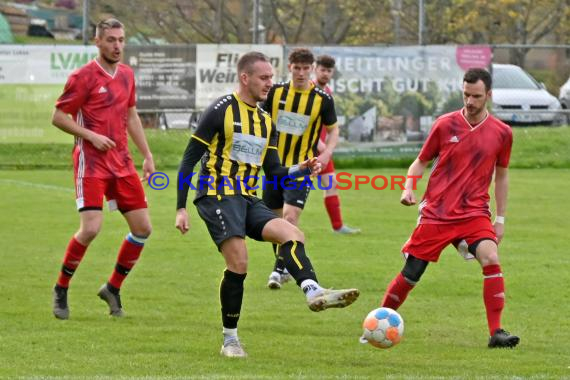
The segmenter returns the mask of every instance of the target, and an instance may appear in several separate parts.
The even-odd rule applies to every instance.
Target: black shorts
[[[277,189],[273,186],[269,185],[264,188],[262,200],[271,210],[282,209],[284,204],[288,204],[303,209],[308,198],[311,187],[307,182],[298,181],[287,182],[291,189],[287,189],[277,185]]]
[[[218,196],[205,196],[195,201],[195,205],[200,216],[204,221],[213,240],[219,249],[222,243],[230,237],[238,236],[244,238],[246,236],[259,241],[263,241],[262,235],[262,231],[265,225],[271,220],[277,218],[276,214],[267,207],[259,198],[251,196],[237,195],[225,196],[222,195]]]

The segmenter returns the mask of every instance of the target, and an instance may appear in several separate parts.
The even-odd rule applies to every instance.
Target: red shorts
[[[417,258],[433,262],[437,262],[441,253],[449,244],[453,244],[465,257],[463,251],[467,252],[467,247],[482,240],[492,240],[497,242],[496,236],[493,225],[488,217],[476,217],[463,222],[450,224],[421,224],[416,227],[411,236],[402,248],[402,253],[411,255]]]
[[[329,174],[330,173],[334,173],[335,171],[334,163],[332,157],[331,155],[331,157],[327,164],[321,171],[319,175]]]
[[[94,210],[102,210],[103,206],[103,195],[107,200],[110,211],[119,210],[123,213],[138,209],[147,208],[147,203],[143,188],[137,173],[129,176],[116,178],[97,178],[93,177],[81,178],[75,178],[76,196],[76,202],[78,211]]]

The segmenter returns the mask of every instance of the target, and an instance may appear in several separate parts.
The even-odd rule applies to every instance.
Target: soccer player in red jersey
[[[492,78],[485,69],[469,69],[463,77],[463,93],[464,107],[460,110],[444,115],[437,119],[417,159],[413,162],[408,171],[408,179],[401,197],[401,203],[407,206],[417,204],[413,189],[415,180],[411,176],[421,176],[430,161],[434,160],[426,191],[419,205],[419,223],[401,250],[407,259],[403,269],[389,285],[381,302],[382,306],[397,310],[420,279],[429,262],[436,262],[444,248],[452,243],[464,257],[477,259],[483,270],[483,296],[490,336],[488,347],[515,347],[519,342],[519,337],[510,334],[501,328],[501,316],[505,301],[505,290],[502,271],[498,255],[498,245],[503,238],[508,188],[508,167],[512,143],[512,131],[509,127],[488,113],[486,103],[491,97]],[[491,223],[488,190],[495,175],[495,191],[496,213],[495,222]]]
[[[320,173],[321,183],[324,189],[324,203],[334,232],[342,234],[358,234],[362,231],[358,228],[354,228],[344,224],[343,222],[337,185],[335,169],[332,154],[327,165]],[[316,58],[315,77],[314,84],[330,95],[332,95],[332,90],[328,85],[334,74],[335,68],[335,61],[334,57],[327,55],[321,55]],[[319,147],[318,145],[319,152],[323,152],[326,146],[325,144],[328,132],[326,128],[322,128],[320,138]]]
[[[87,248],[100,231],[102,220],[103,195],[107,200],[111,211],[119,209],[127,221],[130,231],[121,245],[114,270],[109,279],[99,290],[98,296],[108,304],[112,316],[122,316],[123,312],[119,293],[122,283],[137,261],[151,230],[151,226],[145,194],[128,149],[127,132],[144,158],[143,164],[144,182],[154,171],[154,164],[135,105],[135,83],[133,71],[129,66],[120,63],[125,43],[124,27],[118,20],[110,19],[99,23],[96,30],[95,43],[99,50],[98,57],[74,72],[69,77],[63,93],[57,101],[52,120],[53,125],[66,132],[75,136],[75,146],[73,151],[76,203],[80,218],[80,227],[71,239],[64,256],[61,270],[54,289],[53,313],[57,319],[69,319],[67,295],[70,280],[83,258]]]

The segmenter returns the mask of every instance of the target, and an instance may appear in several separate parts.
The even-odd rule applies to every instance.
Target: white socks
[[[302,291],[305,293],[306,297],[308,300],[313,298],[321,294],[323,289],[322,288],[317,282],[311,279],[307,279],[307,280],[302,281],[301,286]]]
[[[223,327],[224,347],[229,341],[236,340],[234,341],[239,341],[237,333],[237,328],[231,329]]]

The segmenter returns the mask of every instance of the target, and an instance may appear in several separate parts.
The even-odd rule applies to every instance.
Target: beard
[[[479,107],[481,108],[475,107],[466,107],[468,114],[473,115],[477,115],[483,113],[485,109],[485,107]]]
[[[103,60],[107,63],[112,65],[117,63],[120,62],[120,56],[119,59],[114,59],[109,57],[105,55],[102,55]]]

